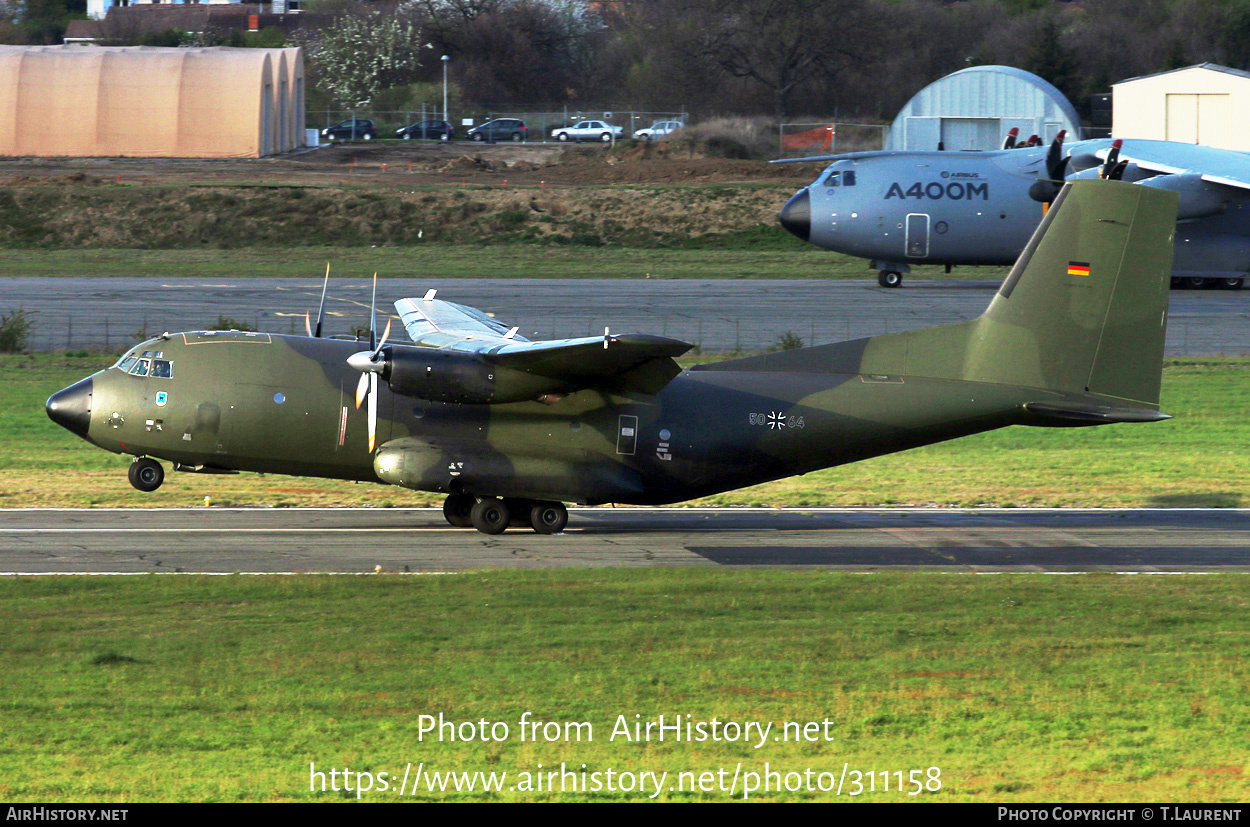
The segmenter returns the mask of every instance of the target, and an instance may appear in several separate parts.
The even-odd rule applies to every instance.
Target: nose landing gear
[[[160,463],[148,457],[136,457],[129,467],[128,474],[129,480],[133,487],[144,492],[153,492],[162,485],[164,478],[164,470]]]

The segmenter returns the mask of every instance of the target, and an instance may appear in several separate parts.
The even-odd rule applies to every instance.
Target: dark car
[[[331,141],[338,140],[371,140],[377,137],[377,130],[371,120],[357,119],[349,119],[321,131],[322,136]]]
[[[475,141],[492,141],[507,140],[517,142],[526,141],[526,126],[523,120],[508,118],[501,118],[487,122],[468,131],[466,135]]]
[[[450,123],[440,120],[427,120],[412,124],[396,131],[396,137],[407,140],[415,139],[453,140],[454,136],[454,129]]]

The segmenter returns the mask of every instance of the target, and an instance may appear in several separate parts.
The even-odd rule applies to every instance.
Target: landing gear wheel
[[[567,508],[563,504],[556,502],[535,503],[530,510],[530,523],[535,531],[542,534],[556,534],[563,530],[567,524],[568,516]]]
[[[501,534],[508,528],[511,516],[508,507],[502,500],[495,498],[483,498],[472,507],[471,514],[472,525],[480,532],[493,535]]]
[[[1171,277],[1170,282],[1170,289],[1183,289],[1186,285],[1185,279],[1178,277]]]
[[[1205,289],[1209,284],[1209,279],[1202,277],[1189,277],[1187,280],[1188,286],[1192,289]]]
[[[879,271],[878,278],[878,285],[885,288],[897,288],[901,286],[903,279],[902,273],[894,271]]]
[[[1218,284],[1221,289],[1232,290],[1239,290],[1243,288],[1244,278],[1225,278],[1220,280]]]
[[[164,470],[160,463],[147,457],[141,457],[131,463],[128,472],[129,480],[133,487],[140,491],[149,492],[155,491],[162,485],[164,478]]]
[[[476,501],[470,494],[451,494],[446,498],[443,508],[444,517],[451,526],[459,528],[468,528],[473,527],[471,513]]]

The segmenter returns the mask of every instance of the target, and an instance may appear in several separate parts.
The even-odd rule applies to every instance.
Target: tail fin
[[[1152,420],[1141,409],[1158,407],[1178,197],[1171,193],[1133,184],[1099,180],[1066,184],[983,316],[967,322],[699,366],[701,370],[807,372],[895,375],[986,382],[1119,400],[1115,421]],[[1079,405],[1071,410],[1072,418],[1086,418]]]
[[[960,378],[1073,393],[1088,393],[1158,406],[1177,204],[1176,198],[1156,198],[1150,188],[1102,181],[1067,184],[986,311],[972,326]]]

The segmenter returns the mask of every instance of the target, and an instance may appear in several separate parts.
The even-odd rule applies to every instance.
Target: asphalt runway
[[[665,335],[698,344],[707,352],[764,350],[788,332],[812,345],[973,319],[987,308],[998,281],[909,281],[899,290],[880,289],[874,281],[754,280],[745,279],[705,280],[481,279],[379,279],[379,307],[389,312],[398,298],[422,295],[433,286],[442,298],[491,312],[532,340],[601,334],[606,325],[615,332]],[[33,350],[57,350],[100,346],[117,347],[136,342],[136,331],[159,332],[202,329],[224,315],[271,333],[303,332],[305,312],[316,313],[321,287],[320,279],[50,278],[0,277],[0,313],[20,308],[34,314]],[[1169,356],[1250,355],[1250,290],[1236,291],[1172,291],[1166,351]],[[363,279],[331,281],[327,331],[336,333],[367,325],[371,283]]]
[[[866,571],[921,569],[960,572],[1112,572],[1135,573],[1250,571],[1250,509],[1157,509],[1123,510],[1049,509],[572,509],[567,531],[554,537],[516,528],[496,537],[447,526],[439,509],[204,509],[25,509],[0,511],[0,574],[269,573],[328,572],[365,573],[374,571],[424,573],[490,568],[756,567]]]

